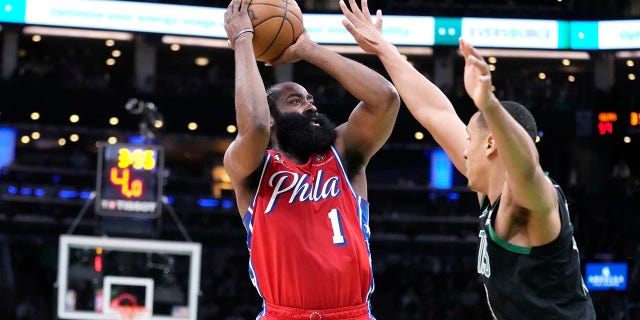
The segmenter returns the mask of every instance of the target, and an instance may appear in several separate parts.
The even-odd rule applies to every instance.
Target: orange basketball
[[[249,5],[248,10],[252,23],[254,31],[253,40],[253,48],[257,61],[269,61],[274,59],[281,55],[286,49],[296,41],[304,29],[302,13],[297,3],[293,0],[252,0]]]

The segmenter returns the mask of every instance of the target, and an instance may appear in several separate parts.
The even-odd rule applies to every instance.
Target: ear
[[[494,137],[492,133],[489,133],[486,138],[485,145],[485,155],[489,156],[497,152],[497,145]]]

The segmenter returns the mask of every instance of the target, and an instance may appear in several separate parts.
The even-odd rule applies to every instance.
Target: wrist
[[[245,42],[252,43],[253,35],[250,33],[246,33],[238,37],[234,42],[234,46],[235,48],[236,44],[240,44]]]
[[[254,32],[253,29],[249,28],[246,28],[241,30],[234,36],[232,46],[235,47],[235,44],[243,39],[252,39],[253,37]]]
[[[501,107],[501,104],[498,98],[492,93],[490,93],[486,98],[482,99],[479,101],[477,101],[476,106],[482,111],[488,112],[486,111],[488,111],[497,109]]]

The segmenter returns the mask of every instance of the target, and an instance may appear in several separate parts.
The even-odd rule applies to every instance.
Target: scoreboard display
[[[161,211],[163,159],[164,154],[161,146],[126,144],[101,144],[98,151],[98,159],[96,203],[95,208],[97,214],[104,215],[142,217],[157,217]]]
[[[613,136],[626,135],[635,135],[640,134],[640,112],[628,112],[630,113],[609,111],[610,112],[599,112],[598,114],[596,131],[600,136],[615,135]]]

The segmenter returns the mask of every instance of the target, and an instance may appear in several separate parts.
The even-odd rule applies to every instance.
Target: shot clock
[[[161,211],[163,156],[163,150],[160,146],[150,145],[120,144],[100,144],[98,151],[98,167],[95,210],[97,214],[104,215],[140,217],[157,217]]]

